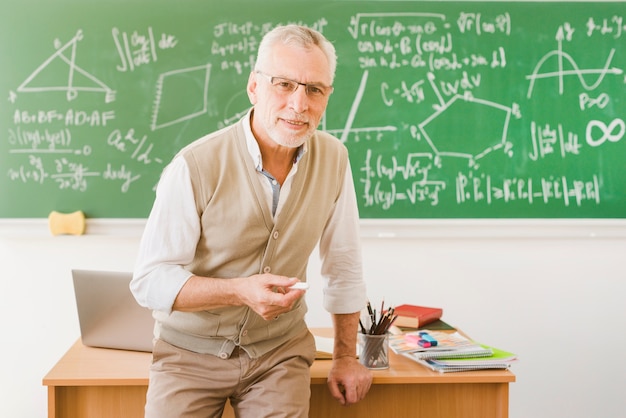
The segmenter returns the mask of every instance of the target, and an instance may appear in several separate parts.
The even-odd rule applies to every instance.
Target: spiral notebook
[[[491,355],[476,357],[467,357],[425,358],[412,355],[415,353],[405,353],[404,355],[434,371],[441,372],[441,373],[492,369],[508,369],[513,362],[517,361],[517,355],[497,348],[483,346],[493,353]]]
[[[473,358],[489,357],[493,355],[493,350],[489,347],[478,345],[476,346],[472,346],[451,350],[429,351],[409,351],[402,354],[406,354],[409,358],[422,359],[450,359]]]

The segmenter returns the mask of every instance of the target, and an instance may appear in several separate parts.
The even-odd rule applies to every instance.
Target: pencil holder
[[[389,338],[387,333],[379,335],[366,334],[358,333],[359,357],[359,362],[369,369],[385,369],[389,368],[388,343]]]

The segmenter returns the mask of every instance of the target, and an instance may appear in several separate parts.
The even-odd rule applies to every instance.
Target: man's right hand
[[[243,280],[239,285],[241,294],[242,302],[249,307],[266,320],[273,320],[282,314],[290,311],[299,298],[303,296],[306,290],[290,289],[291,286],[298,282],[298,278],[291,278],[269,274],[260,274],[251,276]]]

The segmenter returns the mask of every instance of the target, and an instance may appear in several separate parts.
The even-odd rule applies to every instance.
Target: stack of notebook
[[[450,333],[431,330],[423,330],[390,336],[389,346],[395,353],[403,355],[435,371],[442,372],[455,372],[471,370],[492,369],[508,369],[517,358],[515,354],[503,350],[477,343],[466,338],[458,332]]]

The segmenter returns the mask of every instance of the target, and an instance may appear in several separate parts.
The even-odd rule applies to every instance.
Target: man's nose
[[[299,84],[293,93],[290,94],[289,99],[289,105],[294,111],[298,113],[302,113],[308,109],[309,99],[306,92],[306,87]]]

